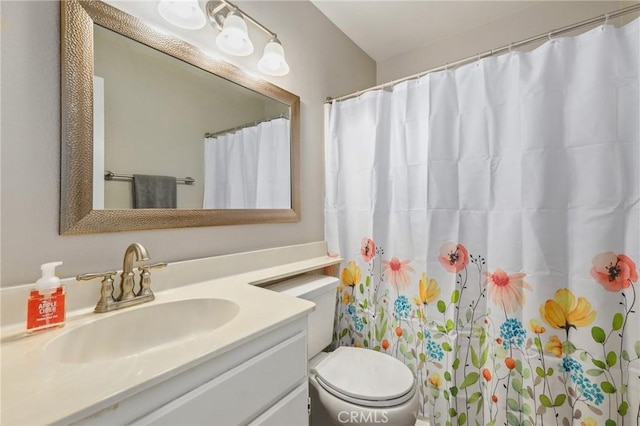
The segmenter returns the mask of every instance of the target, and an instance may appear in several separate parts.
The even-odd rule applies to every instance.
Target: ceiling
[[[536,5],[541,1],[412,1],[389,0],[385,1],[319,0],[311,0],[320,11],[374,60],[380,62],[395,56],[456,35],[474,28],[489,24],[506,16]]]

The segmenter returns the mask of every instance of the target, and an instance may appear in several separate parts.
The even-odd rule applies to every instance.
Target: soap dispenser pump
[[[42,277],[36,281],[35,289],[30,292],[27,305],[27,333],[31,333],[40,330],[57,327],[63,327],[65,320],[65,292],[60,280],[55,274],[55,268],[63,263],[62,262],[52,262],[41,265]]]

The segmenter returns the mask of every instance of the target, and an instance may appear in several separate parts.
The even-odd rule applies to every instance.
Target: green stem
[[[549,397],[551,401],[555,400],[552,393],[551,387],[548,383],[547,375],[547,371],[544,359],[544,354],[543,356],[542,351],[540,351],[541,353],[541,359],[542,367],[544,371],[543,386],[543,395],[544,393],[545,387],[548,388],[549,392]],[[555,406],[551,407],[553,408],[554,416],[556,421],[556,425],[558,425],[558,414]],[[544,425],[544,420],[543,423]]]
[[[510,382],[510,381],[512,370],[509,369],[507,376],[506,392],[505,399],[505,417],[508,412],[509,408],[507,402],[509,398]],[[511,344],[509,347],[509,355],[513,360]]]
[[[532,377],[534,372],[534,371],[530,360],[526,353],[520,348],[520,353],[522,354],[523,358],[527,360],[527,363],[531,372]],[[536,397],[535,386],[532,386],[533,399],[534,403],[534,409],[535,407]],[[524,376],[522,381],[524,387]],[[522,422],[522,412],[521,414],[521,424]],[[536,418],[536,424],[537,422],[537,415]]]
[[[605,363],[605,367],[607,367],[602,371],[609,374],[609,379],[611,383],[616,390],[615,395],[615,410],[617,414],[617,406],[618,407],[620,403],[618,399],[618,391],[617,393],[618,388],[614,377],[611,371],[607,361],[607,356],[605,344],[603,342],[602,346],[603,354],[603,358]],[[616,417],[618,419],[619,415],[618,413]],[[611,406],[609,410],[611,414]],[[613,398],[609,398],[610,400]]]
[[[626,296],[624,292],[622,293],[625,305],[625,316],[621,330],[620,348],[619,357],[620,355],[619,365],[620,369],[621,379],[622,388],[625,389],[624,374],[622,359],[623,346],[625,333],[625,329],[627,324],[628,318],[635,304],[636,298],[636,292],[633,283],[629,282],[633,292],[633,299],[631,305],[627,310],[627,300]],[[621,391],[621,396],[623,403],[625,400],[625,391]],[[624,426],[625,420],[625,416],[621,416],[621,425]]]
[[[542,349],[542,341],[539,333],[536,333],[540,346],[540,348],[536,347],[540,356],[540,360],[542,365],[542,367],[546,375],[546,370],[544,360],[544,355]],[[542,394],[544,394],[547,386],[546,376],[542,379],[543,387]],[[544,426],[544,414],[543,414],[539,417],[541,417],[542,426]],[[534,408],[536,407],[537,401],[537,400],[534,393]],[[533,387],[535,394],[535,384]],[[533,374],[533,368],[532,370],[532,376]],[[536,415],[537,413],[537,408],[536,410]],[[537,415],[536,418],[537,420]]]

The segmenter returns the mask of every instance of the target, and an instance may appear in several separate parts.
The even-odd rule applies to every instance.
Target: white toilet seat
[[[419,408],[419,391],[412,392],[413,396],[402,404],[386,408],[378,407],[367,407],[360,404],[354,404],[343,399],[335,396],[318,383],[316,375],[312,374],[309,379],[309,393],[311,400],[311,407],[310,426],[343,426],[347,424],[355,426],[377,426],[381,424],[397,426],[414,426]]]
[[[358,406],[376,408],[387,408],[401,405],[412,399],[416,391],[416,381],[411,371],[400,361],[383,353],[366,349],[350,347],[340,347],[312,367],[312,371],[319,386],[337,398]]]
[[[377,400],[360,398],[344,394],[327,383],[320,377],[316,376],[315,378],[318,384],[325,390],[334,396],[342,400],[358,406],[376,408],[387,408],[397,406],[403,404],[412,398],[415,392],[416,392],[415,381],[413,386],[406,394],[394,399]]]

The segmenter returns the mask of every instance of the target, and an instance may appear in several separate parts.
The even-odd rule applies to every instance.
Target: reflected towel
[[[133,174],[133,206],[138,209],[143,208],[177,208],[176,181],[176,177],[166,176],[142,175]]]

